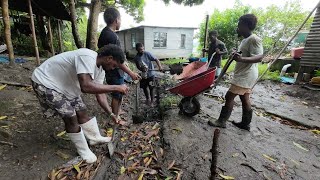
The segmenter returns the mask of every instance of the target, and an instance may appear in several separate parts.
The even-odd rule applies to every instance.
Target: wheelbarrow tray
[[[197,62],[193,62],[184,67],[182,73],[179,75],[175,76],[175,79],[180,80],[182,80],[187,79],[191,77],[199,74],[207,70],[207,65],[206,67],[207,63],[206,62],[196,61]]]
[[[216,68],[211,68],[201,73],[184,80],[173,87],[168,89],[167,90],[174,94],[178,94],[183,96],[186,97],[192,97],[210,88],[214,81],[215,74],[216,72]]]

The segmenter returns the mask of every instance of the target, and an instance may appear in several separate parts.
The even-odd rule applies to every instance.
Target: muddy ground
[[[237,129],[229,122],[226,129],[221,130],[219,141],[217,168],[219,174],[233,177],[237,179],[320,179],[320,136],[311,131],[320,128],[320,93],[304,89],[299,86],[264,81],[257,85],[252,96],[254,111],[254,116],[250,132]],[[105,145],[92,148],[99,157],[104,157],[96,171],[88,174],[94,179],[137,179],[144,173],[144,179],[167,179],[174,178],[203,180],[208,178],[210,174],[212,140],[214,128],[207,125],[207,121],[211,118],[217,118],[223,102],[223,96],[228,86],[224,84],[215,91],[221,97],[214,97],[202,95],[198,97],[202,106],[200,114],[190,118],[180,115],[178,110],[175,106],[166,112],[163,120],[157,120],[124,128],[117,127],[116,142],[116,152],[112,159],[108,157],[107,149]],[[62,122],[59,118],[43,119],[38,102],[31,89],[8,85],[0,91],[0,116],[8,116],[0,121],[0,179],[46,179],[52,170],[62,165],[77,155],[71,142],[64,136],[56,136],[65,129]],[[34,68],[34,63],[29,61],[13,68],[0,64],[0,80],[29,84],[29,78]],[[105,125],[108,120],[92,95],[85,95],[84,100],[88,107],[89,114],[97,116],[103,134],[112,125]],[[124,109],[125,113],[124,118],[131,122],[131,116],[133,112],[134,88],[133,86],[129,95],[125,98]],[[230,119],[239,121],[241,117],[241,105],[238,99],[236,106]],[[141,104],[140,109],[147,108]],[[139,100],[143,103],[143,96]]]

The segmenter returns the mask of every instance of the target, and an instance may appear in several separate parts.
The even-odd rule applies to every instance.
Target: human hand
[[[232,57],[233,55],[233,58],[232,59],[238,62],[244,62],[244,60],[241,55],[242,54],[237,53],[233,53]]]
[[[215,54],[220,54],[221,52],[219,48],[216,48],[215,52],[217,53]]]
[[[118,90],[120,93],[127,94],[129,90],[129,87],[125,85],[118,85]]]
[[[202,51],[203,52],[207,52],[207,49],[203,48]]]
[[[131,76],[131,77],[133,80],[137,80],[141,79],[141,78],[138,73],[133,73]]]

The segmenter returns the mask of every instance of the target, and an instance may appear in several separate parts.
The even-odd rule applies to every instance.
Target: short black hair
[[[213,30],[209,32],[209,36],[213,35],[218,36],[218,31],[214,30]]]
[[[136,43],[135,48],[136,46],[136,50],[140,49],[138,48],[145,46],[141,43]]]
[[[113,44],[109,44],[104,46],[98,50],[98,57],[110,56],[114,57],[112,58],[119,63],[123,64],[126,58],[125,59],[125,55],[123,51],[119,46]]]
[[[257,22],[258,21],[256,16],[253,14],[246,14],[242,16],[239,19],[239,23],[246,25],[250,30],[254,30],[256,28]]]
[[[107,24],[107,25],[111,25],[119,16],[120,18],[120,13],[116,8],[112,7],[108,8],[107,8],[104,13],[104,19]]]

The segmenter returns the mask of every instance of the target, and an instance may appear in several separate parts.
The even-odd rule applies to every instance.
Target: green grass
[[[184,63],[189,61],[186,59],[170,59],[168,60],[162,61],[161,63],[166,65],[170,65],[180,63]]]
[[[279,81],[280,79],[280,72],[278,71],[270,72],[272,71],[267,71],[267,72],[262,78],[262,80],[268,80]],[[258,66],[259,76],[267,69],[268,65],[269,64],[265,64],[259,63]],[[233,62],[230,66],[227,71],[227,73],[233,72],[234,71],[236,62]],[[227,60],[225,59],[224,61],[223,59],[221,63],[222,67],[226,64]]]

